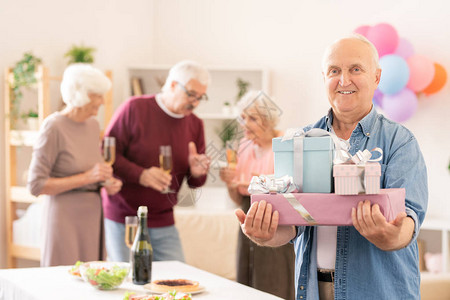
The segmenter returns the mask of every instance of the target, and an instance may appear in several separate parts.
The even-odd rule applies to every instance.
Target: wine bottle
[[[150,237],[148,232],[147,221],[147,212],[148,214],[147,206],[140,206],[138,209],[139,226],[131,250],[131,260],[133,275],[133,283],[136,284],[141,285],[151,282],[151,277],[152,266],[153,250],[150,241]]]

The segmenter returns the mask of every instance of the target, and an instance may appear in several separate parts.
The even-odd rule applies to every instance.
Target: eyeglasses
[[[194,94],[193,94],[186,89],[185,86],[180,83],[181,82],[176,81],[178,85],[182,88],[188,97],[189,98],[194,99],[198,101],[207,101],[208,99],[208,98],[207,94],[204,94],[198,97]]]

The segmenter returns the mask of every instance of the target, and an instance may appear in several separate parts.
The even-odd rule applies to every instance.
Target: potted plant
[[[14,129],[16,122],[20,116],[20,103],[23,98],[22,87],[31,87],[35,85],[37,81],[36,76],[36,72],[38,67],[41,62],[41,59],[36,57],[30,52],[26,52],[21,60],[16,63],[12,71],[12,76],[9,80],[9,84],[11,91],[10,101],[11,103],[11,110],[10,112],[11,124]]]
[[[222,147],[225,148],[228,140],[229,141],[235,139],[237,133],[238,127],[238,123],[234,120],[231,122],[227,121],[222,123],[222,124],[221,128],[216,129],[216,132],[219,136],[222,142]]]
[[[25,119],[28,126],[29,130],[39,130],[39,123],[38,114],[35,110],[31,109],[30,109],[28,113],[22,114],[22,118]]]
[[[238,78],[236,82],[238,89],[238,94],[236,95],[235,104],[237,104],[240,99],[247,93],[250,82],[244,80],[240,78]],[[234,106],[233,109],[233,113],[234,115],[238,115],[238,110],[236,106]]]
[[[230,102],[227,101],[223,103],[222,109],[222,113],[227,116],[231,114],[231,106]]]
[[[79,63],[93,63],[94,61],[93,52],[97,51],[96,50],[95,48],[89,47],[82,45],[79,46],[73,45],[63,56],[69,58],[68,64]]]

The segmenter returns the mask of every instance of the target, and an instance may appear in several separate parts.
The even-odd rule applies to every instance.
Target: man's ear
[[[380,81],[381,75],[382,70],[381,69],[377,69],[376,72],[376,84],[378,85]]]

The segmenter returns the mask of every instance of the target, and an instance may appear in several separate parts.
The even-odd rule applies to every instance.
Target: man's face
[[[379,82],[381,74],[381,70],[377,68],[371,54],[369,46],[361,41],[353,39],[344,39],[333,45],[325,61],[323,73],[324,80],[326,87],[329,101],[335,114],[340,117],[360,119],[370,112],[372,105],[372,99]]]
[[[186,116],[191,114],[194,109],[199,105],[200,101],[197,99],[206,93],[207,87],[206,85],[202,85],[197,79],[192,79],[184,85],[185,90],[180,83],[173,81],[171,87],[173,94],[172,100],[169,105],[171,109],[174,113],[181,114]]]

